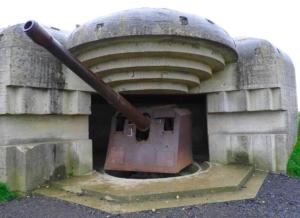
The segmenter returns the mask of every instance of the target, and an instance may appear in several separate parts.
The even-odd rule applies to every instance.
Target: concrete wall
[[[59,179],[71,175],[80,175],[92,171],[92,145],[88,135],[88,116],[90,112],[90,93],[82,92],[67,85],[69,81],[62,72],[62,65],[47,51],[33,43],[22,31],[22,25],[15,25],[1,31],[0,46],[0,180],[6,182],[15,190],[28,191],[51,179]],[[65,44],[66,33],[55,29],[47,28],[61,43]]]
[[[276,172],[285,172],[288,159],[296,140],[297,126],[297,107],[295,77],[293,65],[289,58],[281,51],[265,40],[247,38],[247,39],[236,40],[237,49],[239,56],[238,64],[233,64],[210,80],[205,81],[200,88],[200,92],[210,92],[207,97],[208,107],[208,126],[210,157],[211,162],[228,163],[245,163],[254,164],[258,169],[275,171]]]

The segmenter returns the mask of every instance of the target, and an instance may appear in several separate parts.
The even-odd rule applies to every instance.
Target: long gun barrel
[[[26,34],[36,43],[40,45],[46,49],[51,53],[69,68],[83,80],[88,84],[110,104],[116,108],[120,112],[130,120],[135,123],[138,129],[142,131],[149,129],[150,125],[150,119],[144,115],[139,111],[123,97],[118,93],[114,91],[111,87],[106,84],[90,70],[82,63],[76,58],[62,45],[54,38],[42,27],[38,23],[34,21],[29,21],[25,23],[23,30]]]

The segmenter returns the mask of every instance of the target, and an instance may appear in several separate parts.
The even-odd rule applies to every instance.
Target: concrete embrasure
[[[208,203],[242,199],[254,198],[267,174],[259,171],[253,171],[253,167],[240,165],[229,165],[225,166],[219,165],[213,165],[206,171],[200,172],[187,176],[174,178],[156,179],[149,181],[126,179],[122,179],[101,174],[95,174],[83,177],[76,177],[63,181],[52,183],[49,188],[44,188],[34,191],[37,193],[58,198],[114,213],[125,212],[129,212],[154,209],[188,205],[203,203]]]

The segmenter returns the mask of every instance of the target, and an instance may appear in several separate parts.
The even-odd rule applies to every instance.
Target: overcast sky
[[[208,18],[223,28],[233,37],[244,36],[262,38],[268,40],[288,54],[293,61],[295,66],[297,79],[298,93],[298,102],[300,102],[300,77],[296,72],[300,73],[300,8],[300,0],[201,0],[103,0],[83,0],[79,1],[71,0],[49,0],[45,1],[39,0],[4,0],[1,2],[0,21],[0,28],[24,22],[30,19],[34,19],[43,24],[71,31],[74,29],[76,24],[81,24],[94,18],[112,13],[120,10],[143,7],[149,7],[168,8],[194,14]]]

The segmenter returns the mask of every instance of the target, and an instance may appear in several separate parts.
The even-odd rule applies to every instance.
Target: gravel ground
[[[181,218],[188,217],[231,217],[289,217],[300,217],[300,180],[283,175],[269,174],[255,199],[201,205],[197,205],[186,207],[173,208],[157,210],[155,212],[149,211],[118,215],[114,215],[101,211],[51,198],[39,196],[34,196],[13,201],[6,203],[0,204],[0,217],[11,218],[25,218],[29,217],[54,218],[72,218],[83,217],[87,218],[92,217],[124,217],[128,218],[161,217],[166,217],[173,218],[177,217]]]

